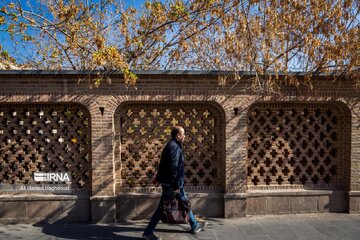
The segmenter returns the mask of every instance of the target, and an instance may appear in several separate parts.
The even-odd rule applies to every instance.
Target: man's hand
[[[174,192],[179,193],[180,193],[180,189],[176,189],[178,190],[174,190]]]
[[[158,187],[159,185],[159,183],[154,177],[153,181],[153,185],[154,183],[155,187]]]

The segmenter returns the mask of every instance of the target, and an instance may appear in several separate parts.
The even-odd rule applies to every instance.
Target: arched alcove
[[[91,129],[90,114],[86,107],[80,104],[73,103],[0,103],[0,184],[37,184],[33,178],[34,172],[67,172],[71,173],[71,191],[75,193],[80,192],[91,193]]]
[[[309,103],[301,102],[284,102],[278,103],[260,102],[251,106],[248,113],[248,183],[248,189],[275,188],[283,187],[317,189],[346,189],[348,184],[344,181],[350,162],[349,154],[344,146],[351,144],[343,141],[350,132],[343,131],[349,127],[344,125],[346,116],[337,103],[325,102],[313,102]]]
[[[118,107],[114,117],[116,137],[115,155],[116,169],[116,192],[144,192],[155,191],[152,185],[152,180],[160,160],[162,149],[169,139],[172,126],[179,125],[184,127],[187,135],[184,145],[185,159],[185,180],[187,190],[191,192],[222,192],[224,187],[224,146],[225,142],[224,137],[224,113],[222,109],[218,104],[211,102],[125,102]]]

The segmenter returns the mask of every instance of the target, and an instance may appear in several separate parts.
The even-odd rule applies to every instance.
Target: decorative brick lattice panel
[[[259,103],[253,105],[250,109],[248,115],[248,175],[247,184],[249,189],[284,188],[300,188],[323,189],[342,188],[341,178],[342,170],[342,156],[340,144],[342,143],[341,120],[342,117],[336,105],[323,103],[281,103],[277,104],[273,103]]]
[[[150,187],[153,187],[152,180],[159,164],[162,150],[165,145],[170,138],[171,128],[175,125],[179,125],[184,127],[186,132],[186,141],[184,145],[185,161],[185,180],[187,189],[194,191],[221,191],[223,169],[222,169],[223,127],[221,120],[222,115],[212,104],[198,103],[129,103],[123,105],[119,108],[115,118],[116,123],[120,128],[118,132],[120,140],[121,164],[120,170],[121,178],[121,186],[119,191],[148,191]]]
[[[72,104],[0,104],[0,184],[35,184],[33,177],[33,172],[71,172],[72,176],[72,186],[73,191],[90,191],[91,187],[90,140],[90,115],[86,108],[80,105]]]

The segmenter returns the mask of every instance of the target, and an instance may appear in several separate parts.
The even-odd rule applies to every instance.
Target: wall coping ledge
[[[157,198],[161,196],[161,193],[132,193],[128,192],[130,193],[118,193],[117,196],[118,199],[128,198],[132,199],[141,198]],[[223,198],[224,194],[222,193],[197,193],[187,192],[186,195],[190,198]]]
[[[94,201],[114,201],[116,198],[116,196],[93,196],[89,198],[91,199],[89,200]]]
[[[310,195],[314,196],[323,195],[330,195],[336,192],[346,192],[342,190],[311,190],[287,189],[281,190],[277,189],[275,190],[250,190],[246,192],[248,196],[296,196],[301,195],[308,196]]]
[[[349,196],[360,196],[360,191],[350,191],[349,194]]]
[[[44,200],[49,201],[53,201],[72,200],[88,200],[90,199],[90,195],[49,195],[44,194],[30,195],[21,194],[15,195],[11,194],[7,194],[5,195],[0,195],[0,201],[40,201]]]
[[[224,199],[245,199],[247,198],[247,194],[245,193],[228,193],[224,195]]]

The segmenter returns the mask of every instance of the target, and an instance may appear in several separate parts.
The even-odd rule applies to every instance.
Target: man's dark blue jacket
[[[164,148],[162,153],[158,171],[157,173],[156,180],[161,184],[166,184],[172,186],[175,191],[184,185],[184,156],[182,148],[182,144],[176,139],[173,139],[168,142]]]

